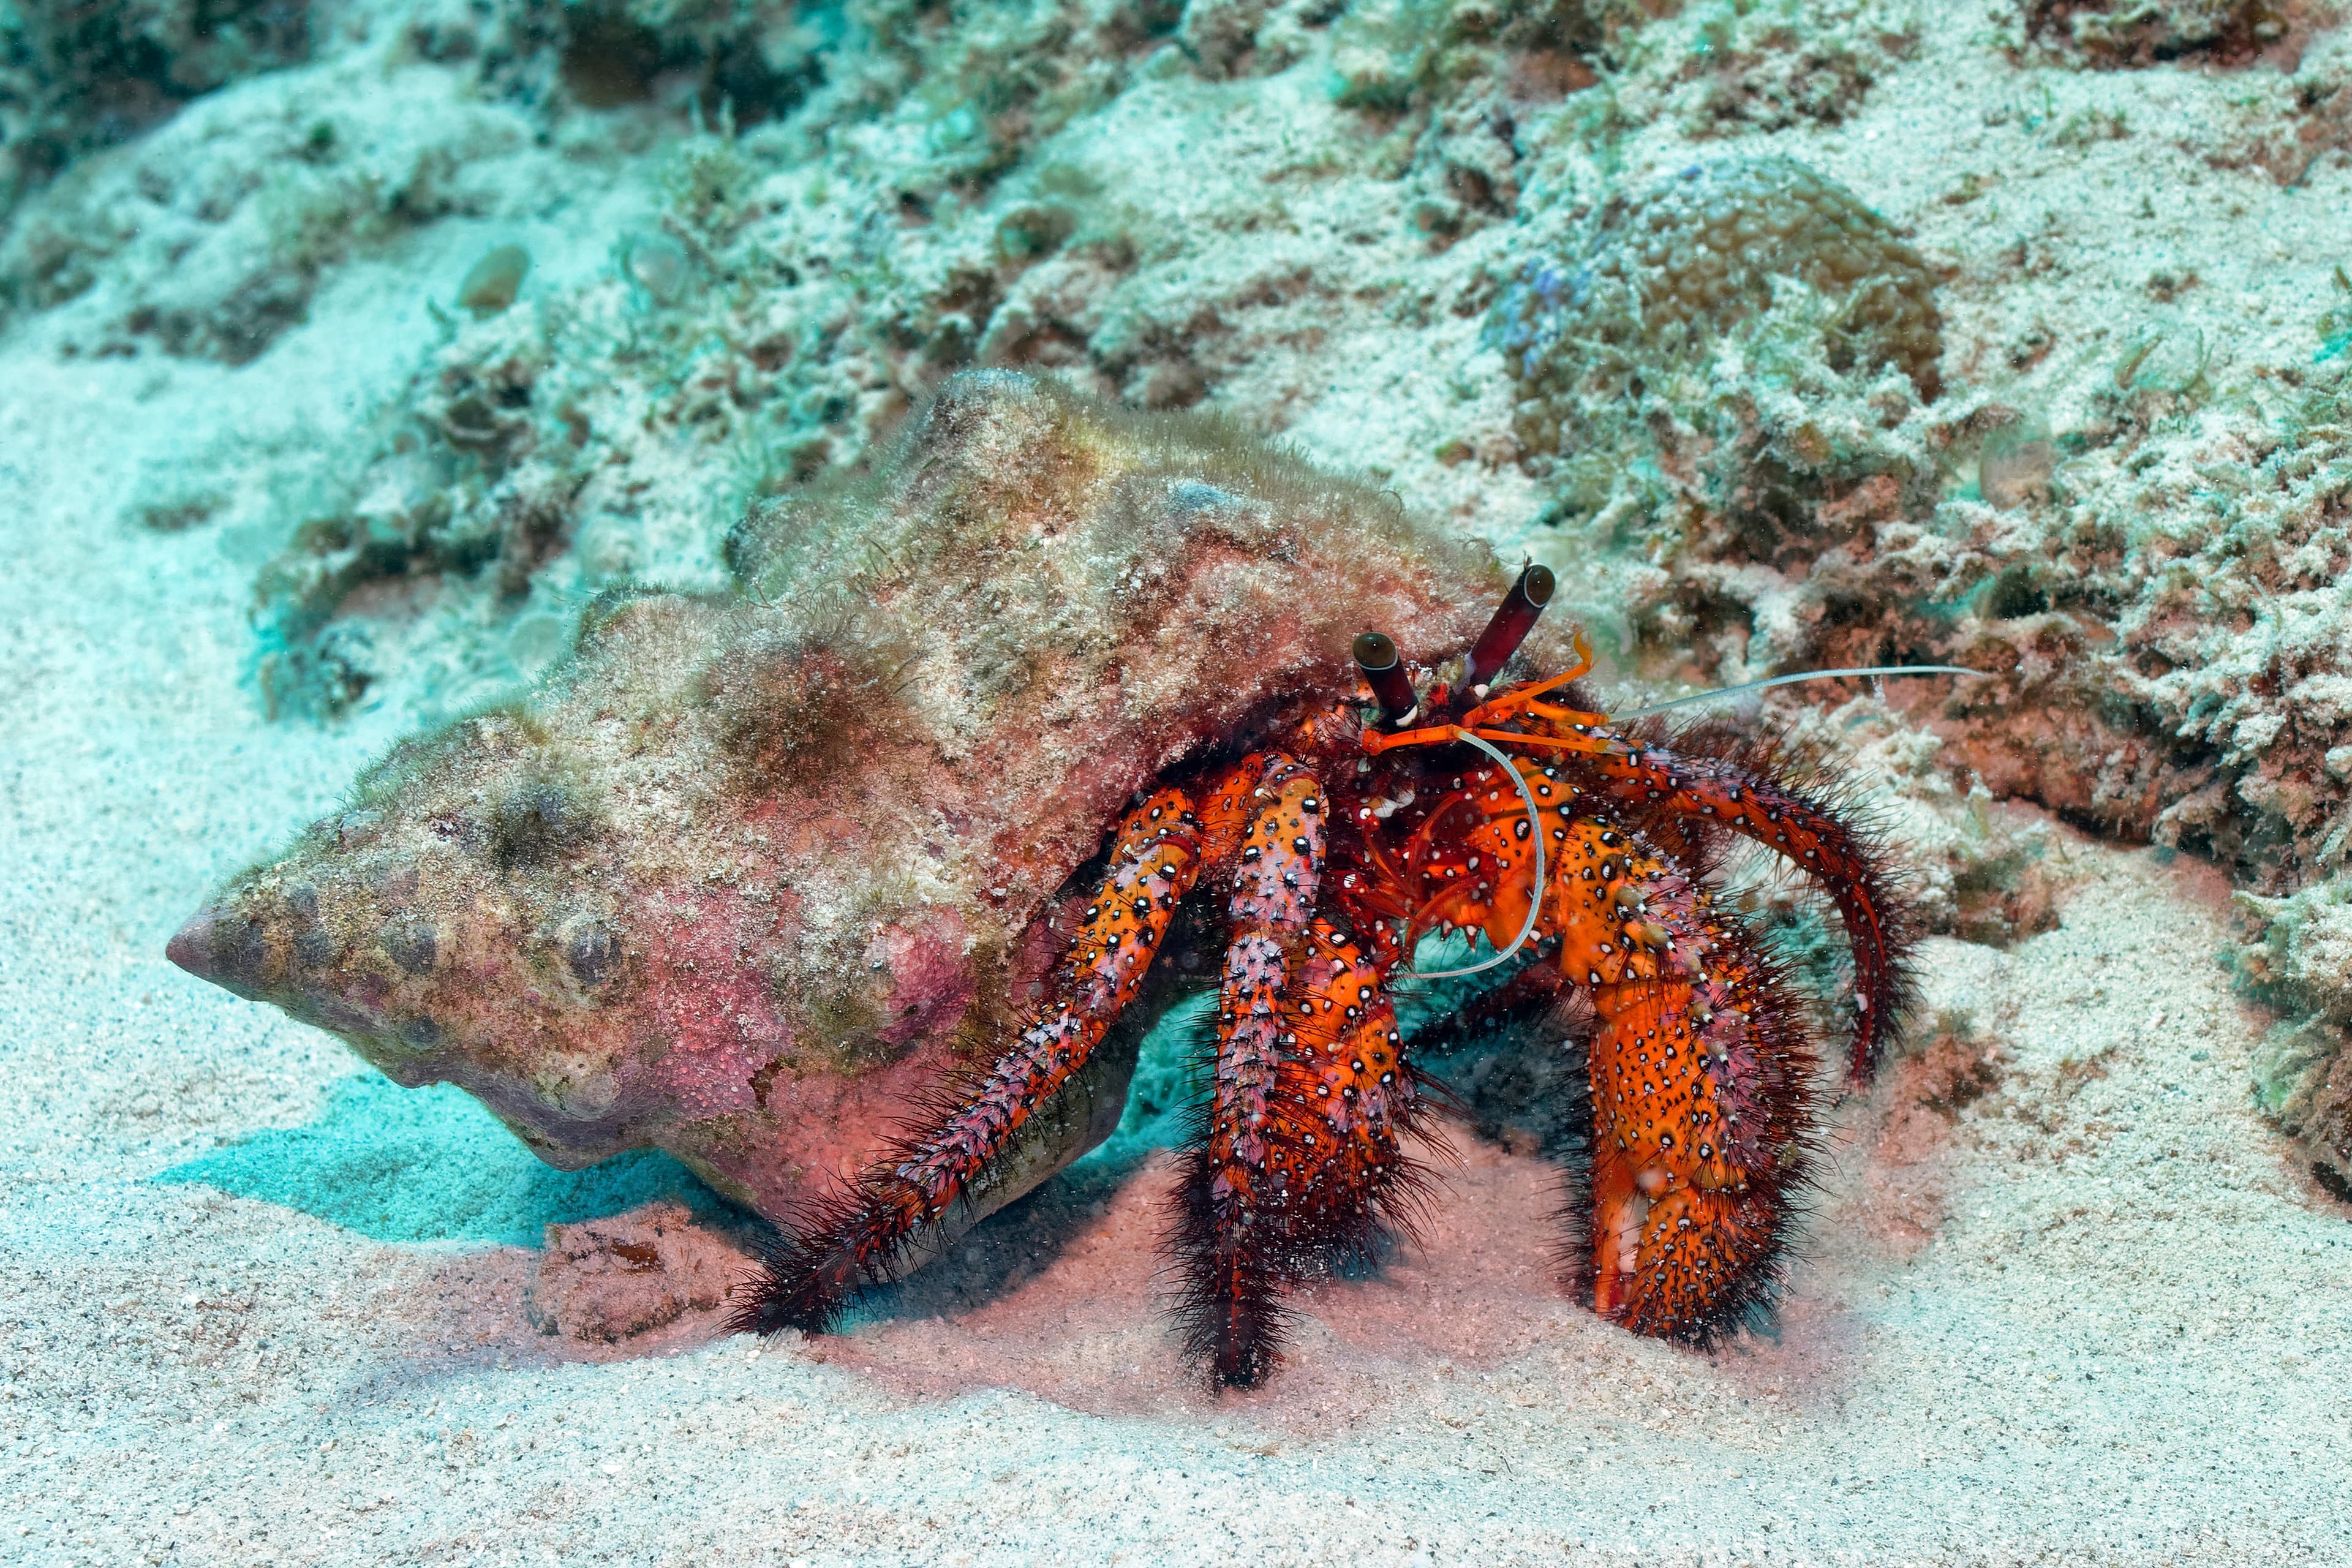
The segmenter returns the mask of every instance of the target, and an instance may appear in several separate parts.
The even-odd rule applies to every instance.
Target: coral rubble
[[[2280,900],[2241,895],[2260,933],[2237,954],[2238,972],[2258,993],[2281,1006],[2286,1016],[2270,1028],[2254,1058],[2255,1086],[2260,1103],[2289,1130],[2304,1137],[2315,1157],[2314,1172],[2341,1198],[2352,1182],[2352,1054],[2344,1044],[2352,1028],[2352,879],[2337,876]]]
[[[1589,447],[1599,433],[1585,411],[1596,405],[1613,409],[1643,395],[1646,382],[1704,363],[1721,337],[1780,304],[1791,283],[1815,297],[1822,358],[1839,374],[1863,374],[1892,365],[1930,400],[1939,387],[1940,320],[1934,299],[1935,280],[1919,256],[1851,193],[1789,159],[1702,163],[1603,204],[1569,258],[1534,259],[1497,307],[1496,337],[1522,392],[1517,429],[1531,451],[1558,452]]]
[[[0,311],[46,311],[70,354],[126,358],[151,345],[169,354],[239,365],[254,361],[304,316],[323,275],[349,256],[444,218],[507,210],[512,162],[542,163],[529,119],[509,106],[482,100],[465,79],[383,56],[263,76],[198,100],[146,138],[69,167],[35,198],[21,200],[0,233]],[[362,81],[373,89],[368,100],[350,97]]]
[[[2033,800],[2101,833],[2210,854],[2254,888],[2334,902],[2352,837],[2352,710],[2342,699],[2348,644],[2337,586],[2347,558],[2335,501],[2347,475],[2343,304],[2321,320],[2316,353],[2264,373],[2288,395],[2263,403],[2217,397],[2200,348],[2149,331],[2125,346],[2064,430],[1976,387],[1931,405],[1916,397],[1923,352],[1903,365],[1912,387],[1855,371],[1901,341],[1929,344],[1937,310],[1926,269],[1907,246],[1918,289],[1877,297],[1922,302],[1872,349],[1857,352],[1819,327],[1874,319],[1805,299],[1806,251],[1784,239],[1743,297],[1731,292],[1738,251],[1675,209],[1654,229],[1623,216],[1652,205],[1641,195],[1601,205],[1566,260],[1536,262],[1499,299],[1493,329],[1523,387],[1517,429],[1554,487],[1554,524],[1598,555],[1631,533],[1659,569],[1637,578],[1626,605],[1634,645],[1733,681],[1764,669],[1932,660],[1988,670],[1922,716],[1942,741],[1937,763],[1996,796]],[[2299,1065],[2267,1076],[2263,1095],[2296,1126],[2341,1145],[2323,1088],[2345,1035],[2306,953],[2302,905],[2262,903],[2287,923],[2267,946],[2268,994],[2316,1020],[2294,1026]],[[2148,286],[2158,300],[2192,286],[2165,273]],[[1737,200],[1719,204],[1718,226],[1736,222]]]
[[[546,1245],[530,1283],[524,1310],[540,1332],[594,1343],[624,1341],[665,1326],[688,1311],[715,1310],[743,1268],[744,1257],[696,1221],[683,1204],[657,1202],[614,1217],[549,1226]]]
[[[310,0],[147,0],[127,5],[103,0],[37,0],[21,5],[0,5],[0,216],[5,216],[20,194],[55,175],[77,155],[147,129],[184,103],[242,79],[306,59],[312,46]]]
[[[2027,38],[2102,67],[2142,67],[2185,58],[2207,58],[2223,64],[2241,64],[2286,38],[2300,8],[2288,0],[2022,0],[2020,17]]]

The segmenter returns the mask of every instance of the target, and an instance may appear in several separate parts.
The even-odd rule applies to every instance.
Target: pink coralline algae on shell
[[[755,509],[729,542],[743,595],[612,594],[586,615],[573,658],[527,698],[402,745],[358,782],[350,807],[312,826],[284,856],[235,879],[169,944],[182,968],[332,1032],[404,1086],[452,1081],[479,1099],[550,1164],[573,1170],[636,1146],[667,1149],[725,1194],[781,1222],[851,1171],[961,1066],[992,1057],[1066,940],[1075,883],[1134,792],[1173,764],[1237,754],[1309,703],[1353,689],[1352,635],[1380,626],[1409,647],[1457,648],[1475,635],[1508,580],[1483,548],[1447,540],[1366,485],[1328,476],[1210,417],[1132,416],[1015,374],[978,373],[951,380],[874,477]],[[1027,1127],[972,1218],[1032,1187],[1115,1127],[1148,1005]]]

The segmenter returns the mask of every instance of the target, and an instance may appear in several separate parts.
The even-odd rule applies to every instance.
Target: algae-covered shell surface
[[[1132,416],[1012,373],[973,373],[950,381],[872,477],[752,510],[729,541],[743,595],[611,594],[586,616],[573,657],[529,696],[404,744],[358,781],[346,809],[310,826],[286,854],[232,880],[170,944],[182,967],[331,1031],[404,1086],[449,1080],[479,1098],[548,1163],[574,1169],[635,1146],[658,1146],[770,1218],[790,1215],[823,1176],[857,1164],[927,1089],[996,1038],[1055,956],[1057,897],[1139,787],[1160,772],[1234,750],[1304,700],[1350,683],[1350,635],[1378,625],[1412,648],[1452,649],[1475,632],[1504,582],[1489,553],[1423,528],[1387,498],[1198,416]],[[1132,1045],[1046,1115],[993,1201],[1008,1201],[1115,1125]]]

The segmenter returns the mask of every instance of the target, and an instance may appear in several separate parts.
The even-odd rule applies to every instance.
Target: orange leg
[[[1581,626],[1571,629],[1571,639],[1580,659],[1572,668],[1542,681],[1524,685],[1494,695],[1465,715],[1463,722],[1471,727],[1505,722],[1523,709],[1538,708],[1535,700],[1591,672],[1594,665],[1591,647]],[[1605,722],[1605,717],[1546,707],[1543,710],[1596,723]]]
[[[1593,793],[1633,809],[1717,824],[1779,853],[1818,882],[1838,909],[1854,960],[1854,994],[1858,1011],[1849,1063],[1850,1078],[1863,1081],[1895,1037],[1914,1000],[1910,951],[1916,938],[1907,901],[1900,894],[1885,848],[1793,782],[1741,765],[1736,759],[1683,754],[1664,747],[1642,745],[1620,754],[1593,755],[1584,765],[1594,773]]]
[[[1080,1069],[1138,989],[1162,938],[1202,864],[1201,828],[1183,793],[1164,787],[1127,815],[1115,839],[1109,869],[1075,942],[1013,1044],[950,1106],[908,1129],[892,1151],[824,1206],[806,1233],[772,1242],[732,1320],[737,1331],[823,1331],[857,1291],[896,1277],[915,1240],[982,1178],[1036,1107]]]
[[[1251,787],[1223,792],[1235,816],[1246,803],[1247,819],[1234,861],[1229,943],[1221,987],[1213,1084],[1201,1142],[1191,1152],[1179,1191],[1174,1247],[1187,1281],[1181,1311],[1190,1350],[1222,1384],[1255,1384],[1270,1371],[1281,1333],[1277,1293],[1290,1263],[1278,1219],[1294,1175],[1295,1126],[1281,1092],[1283,1068],[1295,1031],[1285,1011],[1316,905],[1323,855],[1324,795],[1319,784],[1292,759],[1271,752],[1244,764],[1256,774]]]
[[[1526,838],[1542,831],[1549,851],[1538,933],[1555,946],[1541,967],[1592,995],[1597,1019],[1590,1062],[1593,1120],[1590,1239],[1573,1273],[1600,1312],[1640,1332],[1700,1340],[1732,1323],[1770,1286],[1788,1184],[1800,1178],[1811,1052],[1794,1002],[1744,932],[1682,868],[1642,835],[1616,826],[1569,781],[1579,770],[1545,768],[1523,760],[1514,764],[1538,798],[1534,825],[1497,767],[1467,773],[1405,853],[1434,910],[1502,944],[1521,927],[1535,890]]]
[[[1299,1279],[1373,1255],[1395,1224],[1397,1201],[1412,1190],[1417,1171],[1399,1149],[1400,1137],[1417,1121],[1418,1090],[1402,1058],[1397,1022],[1376,968],[1360,947],[1321,919],[1308,926],[1286,985],[1274,1001],[1275,1054],[1251,1147],[1226,1133],[1223,1114],[1230,1062],[1235,1082],[1247,1064],[1235,1060],[1242,1030],[1220,1043],[1217,1096],[1205,1144],[1192,1152],[1181,1188],[1174,1250],[1186,1279],[1178,1310],[1189,1353],[1221,1384],[1248,1386],[1264,1380],[1277,1358],[1289,1321],[1280,1293]]]
[[[1286,1110],[1288,1176],[1280,1197],[1284,1233],[1290,1237],[1303,1267],[1328,1267],[1370,1257],[1385,1231],[1381,1211],[1410,1173],[1397,1141],[1417,1121],[1418,1090],[1402,1055],[1401,1031],[1377,968],[1361,947],[1319,919],[1310,927],[1296,984],[1284,999],[1282,1014],[1289,1021],[1276,1096]]]
[[[1772,1288],[1790,1188],[1804,1179],[1812,1052],[1778,977],[1742,936],[1717,924],[1705,979],[1642,979],[1598,988],[1591,1068],[1594,1110],[1591,1284],[1596,1310],[1638,1332],[1702,1342],[1730,1328]]]
[[[1591,1231],[1575,1272],[1600,1312],[1640,1332],[1702,1341],[1733,1325],[1771,1289],[1791,1186],[1804,1180],[1813,1047],[1777,971],[1680,865],[1612,816],[1717,823],[1777,849],[1821,879],[1843,913],[1855,953],[1861,1012],[1853,1067],[1859,1076],[1896,1026],[1907,997],[1907,924],[1877,847],[1791,784],[1723,758],[1683,757],[1611,730],[1605,719],[1535,701],[1559,681],[1508,691],[1465,714],[1460,725],[1363,737],[1368,752],[1478,737],[1497,745],[1558,755],[1552,767],[1521,758],[1509,764],[1538,798],[1531,815],[1500,766],[1465,774],[1404,847],[1399,869],[1421,897],[1412,931],[1441,924],[1481,930],[1499,948],[1515,939],[1538,898],[1538,940],[1557,944],[1546,962],[1592,996],[1598,1020],[1590,1067],[1594,1119]],[[1528,839],[1541,834],[1547,871],[1538,889]],[[1535,732],[1493,728],[1517,720]]]
[[[1280,753],[1260,752],[1245,756],[1213,777],[1198,790],[1195,811],[1202,826],[1202,863],[1204,868],[1224,866],[1239,851],[1243,839],[1267,798],[1259,792],[1270,768],[1290,761]]]
[[[1370,755],[1403,746],[1445,744],[1472,735],[1495,745],[1558,755],[1565,768],[1585,775],[1594,794],[1638,814],[1677,816],[1721,826],[1775,850],[1819,881],[1840,911],[1854,957],[1857,1018],[1849,1065],[1851,1078],[1864,1079],[1895,1036],[1915,998],[1908,954],[1916,934],[1882,847],[1790,780],[1774,775],[1770,767],[1744,767],[1737,756],[1686,755],[1611,729],[1606,716],[1557,708],[1535,700],[1590,668],[1591,653],[1579,631],[1580,666],[1565,675],[1499,694],[1465,714],[1460,722],[1390,734],[1367,729],[1361,742]],[[1532,723],[1528,731],[1495,728],[1516,719]]]

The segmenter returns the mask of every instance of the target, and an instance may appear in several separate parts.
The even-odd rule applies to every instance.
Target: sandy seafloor
[[[414,717],[389,702],[331,727],[264,721],[249,679],[251,574],[268,544],[206,530],[159,536],[120,521],[139,474],[231,438],[258,451],[331,451],[414,363],[420,276],[446,274],[481,242],[455,220],[331,275],[302,324],[252,366],[58,359],[29,328],[0,344],[0,1561],[47,1563],[2340,1563],[2352,1561],[2352,1227],[2251,1100],[2248,1058],[2268,1018],[2231,989],[2228,885],[2191,858],[2064,837],[2063,924],[2005,952],[1938,938],[1926,947],[1928,1012],[1968,1013],[1992,1048],[1982,1098],[1937,1110],[1934,1058],[1906,1060],[1835,1118],[1823,1193],[1773,1329],[1704,1354],[1622,1334],[1560,1299],[1546,1269],[1544,1168],[1465,1138],[1428,1242],[1373,1279],[1323,1286],[1291,1362],[1266,1391],[1213,1399],[1181,1376],[1155,1300],[1151,1238],[1163,1168],[1073,1171],[838,1340],[717,1339],[706,1314],[593,1359],[531,1330],[521,1305],[537,1225],[625,1207],[665,1182],[660,1168],[558,1178],[446,1090],[394,1136],[341,1045],[167,966],[162,942],[210,884],[315,814]],[[2326,277],[2322,240],[2264,225],[2281,307],[2247,284],[2248,321],[2300,319]],[[1339,435],[1402,374],[1371,355],[1296,431],[1338,461],[1362,456]],[[1876,142],[1932,164],[1937,121],[1878,106],[1823,156]],[[2316,170],[2339,209],[2352,184]]]

